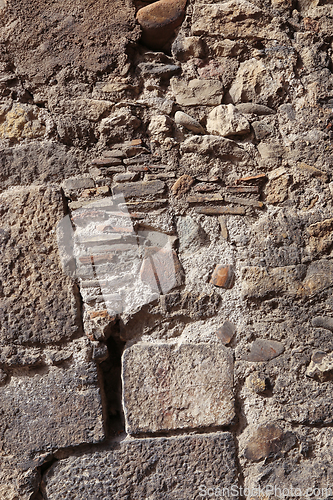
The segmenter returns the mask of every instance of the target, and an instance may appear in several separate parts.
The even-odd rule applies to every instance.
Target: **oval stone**
[[[182,24],[185,14],[185,9],[187,0],[159,0],[140,9],[137,13],[137,20],[142,29],[142,42],[151,49],[160,50],[172,37],[176,28]]]

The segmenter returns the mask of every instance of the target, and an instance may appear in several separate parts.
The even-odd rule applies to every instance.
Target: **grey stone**
[[[307,369],[306,374],[309,377],[319,380],[320,382],[324,382],[332,379],[333,373],[333,353],[326,353],[321,351],[317,351],[312,355],[311,362]]]
[[[137,67],[142,75],[142,76],[146,77],[153,76],[158,77],[164,79],[168,79],[177,74],[181,72],[181,67],[176,65],[157,63],[139,63]]]
[[[175,122],[180,125],[195,133],[200,134],[204,134],[205,132],[203,128],[198,121],[193,118],[189,115],[181,111],[177,111],[175,114]]]
[[[185,61],[193,57],[200,58],[204,57],[206,51],[205,46],[203,40],[199,37],[183,37],[179,34],[172,45],[171,50],[173,55],[177,60],[181,61]]]
[[[316,317],[312,319],[312,325],[317,328],[323,328],[329,330],[333,332],[333,318],[329,317]]]
[[[227,432],[165,438],[124,440],[111,445],[108,450],[70,457],[55,463],[47,472],[43,479],[42,489],[45,500],[71,499],[90,500],[101,500],[107,498],[118,500],[125,498],[159,500],[187,500],[191,498],[199,498],[201,485],[212,487],[229,488],[237,483],[236,453],[232,435]]]
[[[229,344],[233,337],[236,331],[236,326],[228,320],[223,323],[223,324],[216,332],[217,337],[222,341],[224,345],[225,345]]]
[[[126,198],[137,197],[142,197],[159,194],[163,193],[165,189],[165,183],[160,180],[144,182],[129,182],[125,184],[118,186],[113,186],[112,191],[114,196],[118,195],[122,195]]]
[[[139,176],[139,174],[135,172],[127,172],[125,173],[120,173],[114,176],[113,180],[117,183],[128,182],[132,182],[138,180]]]
[[[259,426],[250,438],[247,444],[244,454],[247,459],[253,461],[258,461],[267,458],[271,455],[282,454],[280,453],[288,451],[293,447],[296,442],[295,436],[291,433],[284,433],[281,428],[274,424]]]
[[[125,350],[123,356],[122,378],[123,382],[123,399],[126,427],[128,433],[135,434],[146,432],[159,432],[173,429],[204,428],[230,424],[233,420],[235,414],[233,392],[233,357],[231,352],[220,345],[202,344],[182,344],[178,347],[167,344],[137,344]]]
[[[193,220],[190,216],[185,217],[179,217],[177,221],[177,230],[179,238],[180,252],[194,252],[198,250],[203,244],[205,240],[205,234],[203,230],[197,222]]]
[[[2,227],[5,231],[1,244],[0,276],[2,283],[2,294],[0,312],[0,343],[13,344],[37,343],[46,344],[67,340],[80,333],[78,294],[74,282],[63,273],[59,255],[56,234],[57,224],[64,218],[63,203],[60,189],[49,187],[32,187],[30,188],[21,188],[3,193],[0,197]],[[70,248],[65,251],[70,254]]]
[[[32,453],[51,451],[59,448],[79,445],[85,443],[97,443],[104,439],[101,399],[96,368],[94,364],[87,362],[83,363],[79,361],[68,368],[52,366],[41,372],[31,372],[22,377],[18,374],[12,376],[8,384],[0,388],[0,399],[3,412],[0,418],[2,449],[7,455],[26,456]]]
[[[274,130],[273,126],[262,121],[256,121],[251,124],[253,128],[255,136],[257,140],[261,140],[262,139],[268,135],[272,134]]]
[[[247,103],[237,103],[236,108],[242,113],[247,114],[266,115],[275,114],[275,110],[272,109],[267,106],[249,102]]]
[[[246,359],[249,361],[258,362],[271,360],[280,355],[284,352],[284,345],[280,342],[272,340],[260,339],[256,339],[252,344],[250,353]]]

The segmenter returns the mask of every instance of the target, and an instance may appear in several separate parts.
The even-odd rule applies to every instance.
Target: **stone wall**
[[[291,497],[333,498],[333,312],[332,126],[333,122],[333,4],[323,0],[235,0],[83,1],[0,0],[0,410],[0,500],[102,500],[106,499],[175,500],[230,497],[253,499]]]

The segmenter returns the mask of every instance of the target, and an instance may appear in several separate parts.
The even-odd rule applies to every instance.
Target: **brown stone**
[[[211,215],[243,215],[246,213],[244,207],[233,207],[224,206],[220,207],[200,207],[196,208],[196,212],[200,214]]]
[[[247,198],[236,197],[230,196],[226,196],[225,199],[225,201],[231,203],[244,205],[249,206],[251,206],[255,208],[261,208],[265,205],[262,202],[255,200]]]
[[[109,158],[96,159],[92,161],[92,164],[96,166],[104,166],[104,167],[121,165],[122,164],[122,160],[120,158],[114,157],[107,157]]]
[[[233,337],[236,331],[236,328],[234,324],[227,320],[223,324],[216,332],[217,337],[222,341],[224,345],[230,344],[229,343]]]
[[[190,176],[186,174],[185,174],[178,178],[177,180],[173,185],[171,189],[172,193],[176,196],[179,197],[186,193],[190,188],[194,181],[194,179]]]
[[[145,257],[140,272],[140,276],[142,281],[150,286],[152,290],[164,294],[176,286],[180,286],[183,282],[183,271],[177,255],[175,251],[167,248],[149,247],[146,251]]]
[[[236,180],[235,183],[238,184],[242,182],[251,182],[262,181],[266,179],[266,174],[259,174],[259,175],[243,177]]]
[[[233,266],[229,265],[227,266],[221,265],[217,265],[212,275],[210,282],[216,286],[228,289],[233,287],[234,282],[235,278]]]
[[[301,162],[297,164],[297,165],[299,169],[307,173],[312,176],[321,178],[324,182],[327,182],[328,180],[328,175],[327,173],[322,171],[315,167],[307,164],[303,162]]]
[[[268,457],[272,454],[276,454],[282,451],[288,451],[295,443],[295,436],[290,433],[285,433],[275,424],[261,425],[253,434],[250,438],[245,449],[244,456],[245,454],[246,459],[253,461],[258,461]]]
[[[155,50],[162,49],[164,45],[168,42],[173,35],[176,28],[181,25],[185,15],[185,9],[187,0],[161,0],[141,8],[137,13],[137,20],[142,29],[142,42],[150,48]]]
[[[256,339],[252,344],[250,353],[247,358],[248,361],[258,362],[267,361],[271,360],[278,356],[284,352],[284,347],[282,343],[274,340]]]
[[[221,194],[217,193],[216,194],[196,195],[188,196],[186,201],[189,203],[201,203],[215,201],[223,201],[223,197]]]
[[[215,184],[202,182],[195,186],[194,191],[199,192],[207,192],[214,191],[219,187]]]
[[[221,216],[219,216],[218,219],[220,224],[221,232],[221,236],[226,240],[228,240],[228,230],[225,217]]]
[[[149,195],[153,195],[163,193],[165,188],[165,183],[160,180],[145,182],[130,182],[123,184],[114,186],[112,189],[113,195],[122,195],[126,198],[137,197],[144,197]]]

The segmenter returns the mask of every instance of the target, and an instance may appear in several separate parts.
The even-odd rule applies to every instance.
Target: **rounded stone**
[[[175,114],[175,122],[179,125],[180,125],[193,132],[199,134],[204,134],[205,132],[203,128],[200,124],[199,122],[189,115],[181,111],[177,111]]]
[[[140,9],[137,13],[137,20],[142,29],[142,42],[151,49],[158,50],[162,49],[172,37],[176,28],[181,25],[185,15],[185,9],[187,0],[159,0]]]

